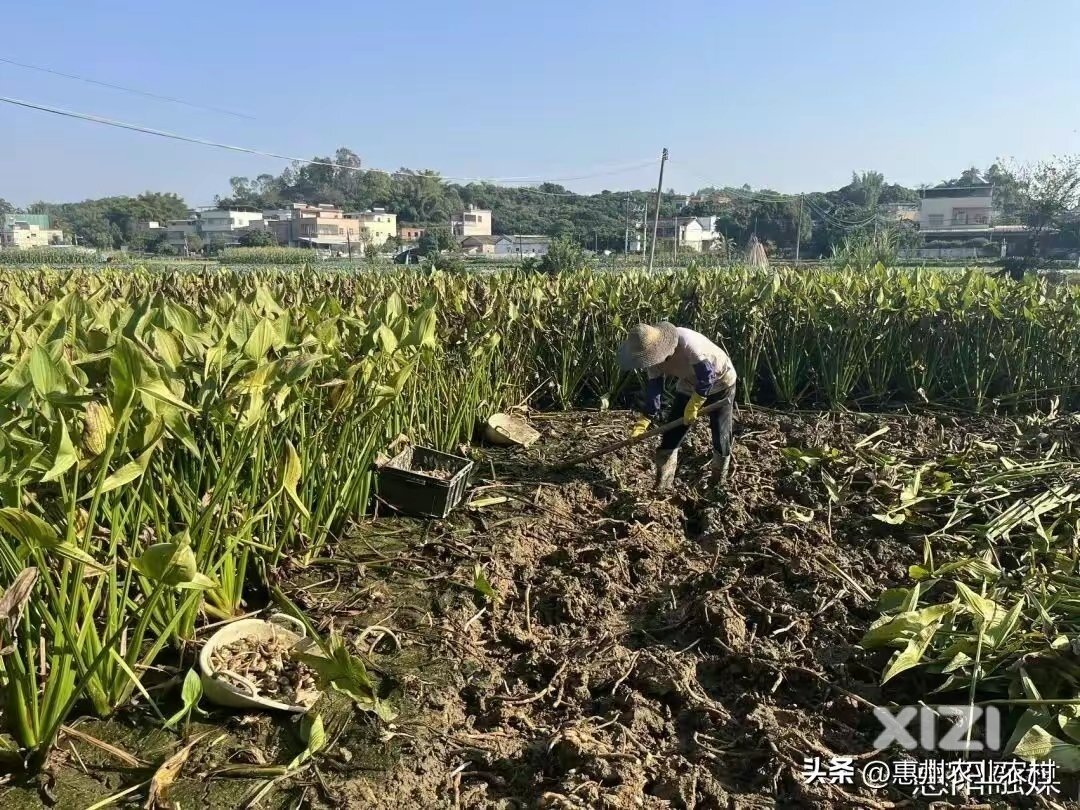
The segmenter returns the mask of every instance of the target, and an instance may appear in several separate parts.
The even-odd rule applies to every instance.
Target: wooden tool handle
[[[683,424],[683,418],[682,417],[652,429],[637,437],[632,437],[606,446],[594,451],[577,456],[550,466],[552,471],[560,471],[584,462],[610,453],[623,448],[637,444],[646,440],[663,434]],[[714,411],[727,403],[725,399],[703,407],[699,412],[699,417]]]

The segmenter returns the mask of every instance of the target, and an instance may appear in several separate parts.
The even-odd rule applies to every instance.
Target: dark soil
[[[901,415],[778,414],[739,412],[731,482],[724,493],[708,482],[708,428],[694,428],[683,451],[676,491],[668,498],[653,493],[650,449],[634,447],[562,473],[546,473],[544,464],[624,437],[630,416],[571,413],[533,420],[545,437],[528,451],[483,449],[471,499],[506,501],[458,511],[444,522],[382,516],[360,526],[313,566],[279,571],[280,583],[324,630],[335,628],[371,659],[398,717],[389,727],[336,701],[324,708],[330,742],[313,767],[277,786],[262,806],[651,808],[882,807],[911,800],[899,791],[803,784],[803,757],[869,756],[880,729],[870,704],[902,703],[927,693],[915,676],[884,694],[878,683],[888,654],[863,652],[857,642],[878,613],[874,600],[884,588],[907,583],[907,566],[922,560],[922,534],[871,520],[873,485],[835,509],[820,481],[801,472],[779,452],[783,447],[849,446],[887,424],[892,451],[935,458],[977,439],[1014,446],[1019,432],[1006,420]],[[20,785],[0,794],[7,806],[33,806],[50,791],[59,806],[82,806],[150,778],[154,765],[181,746],[175,734],[152,729],[141,709],[111,721],[78,726],[143,760],[136,769],[77,739],[64,743],[46,786]],[[197,745],[169,797],[184,807],[240,807],[259,781],[213,776],[225,764],[285,763],[303,747],[290,719],[220,714],[191,728],[212,733]],[[490,600],[474,588],[478,566],[497,596]],[[146,800],[142,790],[129,796],[134,806]]]

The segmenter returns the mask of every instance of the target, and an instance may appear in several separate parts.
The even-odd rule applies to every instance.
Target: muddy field
[[[359,527],[312,567],[278,571],[279,584],[325,630],[338,629],[374,662],[383,692],[399,714],[389,727],[331,700],[323,709],[330,741],[313,767],[273,785],[260,806],[649,808],[882,807],[913,803],[901,791],[802,784],[803,757],[869,756],[879,728],[870,704],[900,702],[926,694],[917,674],[878,687],[887,652],[865,653],[856,643],[879,613],[874,603],[883,588],[906,583],[908,566],[922,560],[922,533],[874,520],[874,485],[834,510],[821,483],[797,469],[780,451],[786,447],[848,447],[887,425],[881,438],[893,451],[933,458],[989,438],[1013,448],[1023,432],[1009,421],[933,415],[782,414],[743,410],[737,416],[735,460],[727,494],[707,485],[708,428],[696,427],[683,454],[676,491],[665,499],[652,493],[651,451],[635,447],[560,474],[544,473],[542,464],[623,437],[630,416],[579,413],[535,418],[544,438],[530,451],[480,450],[471,499],[482,505],[437,522],[382,516]],[[178,735],[159,730],[144,702],[110,721],[83,721],[67,737],[49,772],[32,784],[12,778],[0,794],[4,807],[83,807],[136,785],[116,806],[142,806],[154,768],[183,745]],[[191,722],[189,738],[200,735],[168,796],[179,807],[238,807],[263,783],[252,771],[224,772],[223,768],[287,763],[304,746],[289,719],[217,712]],[[87,735],[115,747],[112,752],[84,739]]]

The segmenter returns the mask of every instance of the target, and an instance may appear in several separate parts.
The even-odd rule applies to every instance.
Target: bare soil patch
[[[925,694],[917,675],[883,693],[878,684],[886,654],[862,651],[857,642],[878,613],[874,600],[883,588],[905,583],[908,566],[921,561],[922,534],[872,519],[875,481],[840,508],[831,508],[827,491],[780,454],[783,447],[849,446],[886,425],[889,441],[909,454],[935,458],[982,439],[1015,448],[1022,439],[1008,420],[930,415],[783,414],[745,410],[738,414],[732,479],[726,493],[708,486],[708,427],[694,427],[682,456],[676,491],[664,499],[652,492],[651,449],[631,448],[557,475],[544,473],[542,465],[622,437],[631,420],[627,414],[570,413],[536,418],[544,438],[528,451],[485,448],[476,469],[472,499],[508,499],[435,522],[383,515],[358,527],[312,566],[279,570],[278,582],[325,630],[336,629],[373,662],[385,695],[400,713],[389,728],[332,700],[324,708],[331,740],[316,769],[281,785],[263,806],[693,808],[923,806],[897,791],[804,785],[800,775],[803,756],[868,755],[880,728],[869,706]],[[221,739],[195,749],[173,793],[183,807],[238,807],[253,782],[214,775],[223,764],[287,762],[302,747],[288,718],[222,713],[193,726]],[[71,796],[100,798],[142,780],[180,742],[167,732],[149,730],[144,708],[107,722],[79,726],[136,755],[146,767],[124,767],[106,753],[73,738],[59,757],[50,778]],[[42,785],[17,785],[7,791],[11,806],[35,806]],[[494,599],[477,590],[478,574],[492,586]]]

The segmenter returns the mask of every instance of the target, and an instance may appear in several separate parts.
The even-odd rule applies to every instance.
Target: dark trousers
[[[709,413],[713,447],[717,454],[725,458],[731,455],[733,404],[735,388],[732,386],[707,396],[703,407],[719,402],[724,402],[721,406]],[[691,426],[683,424],[669,431],[662,436],[660,450],[669,451],[677,449]],[[673,419],[683,414],[690,399],[689,395],[677,392],[671,413]]]

